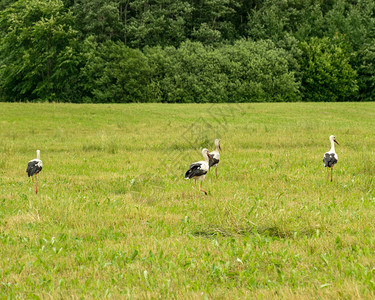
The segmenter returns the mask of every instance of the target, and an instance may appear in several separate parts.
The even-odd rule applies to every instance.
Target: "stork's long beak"
[[[340,145],[336,139],[334,139],[334,142],[338,144],[339,145]]]
[[[207,155],[212,162],[213,162],[213,159],[209,153],[207,153]]]
[[[220,145],[219,143],[219,147],[218,147],[221,152],[222,150]]]

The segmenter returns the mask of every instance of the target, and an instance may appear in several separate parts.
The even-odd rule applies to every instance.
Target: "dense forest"
[[[213,102],[339,101],[375,101],[375,0],[140,0],[0,0],[0,101],[45,101],[68,102]]]

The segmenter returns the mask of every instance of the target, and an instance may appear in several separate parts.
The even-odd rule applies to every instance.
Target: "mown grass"
[[[375,237],[374,230],[375,208],[375,103],[219,104],[187,105],[140,104],[118,105],[23,104],[8,104],[0,103],[0,296],[14,298],[84,297],[177,298],[371,298],[375,298]],[[194,197],[193,182],[184,180],[183,176],[190,163],[201,159],[201,147],[212,149],[214,138],[220,138],[223,150],[217,178],[203,182],[210,195]],[[330,147],[328,138],[333,133],[342,146],[336,148],[339,158],[332,183],[328,182],[322,162],[323,153]],[[27,162],[35,157],[35,149],[40,149],[44,167],[39,177],[39,195],[33,194],[31,182],[25,172]]]

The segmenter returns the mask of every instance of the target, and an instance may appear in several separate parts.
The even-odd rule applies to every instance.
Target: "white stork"
[[[209,160],[212,159],[209,153],[208,149],[204,148],[202,151],[202,154],[205,160],[203,161],[199,161],[192,164],[190,166],[188,170],[185,175],[185,179],[194,179],[195,181],[195,195],[196,193],[196,182],[197,180],[201,180],[200,189],[200,191],[202,191],[207,195],[206,191],[202,189],[202,184],[205,177],[209,169]]]
[[[217,167],[220,160],[220,155],[219,151],[221,151],[220,142],[220,140],[219,139],[215,139],[214,144],[215,142],[216,149],[210,153],[209,153],[212,158],[211,160],[210,158],[209,165],[210,169],[209,170],[209,179],[210,177],[210,171],[211,167],[215,167],[215,173],[217,178]]]
[[[28,165],[26,171],[29,178],[31,175],[33,184],[33,190],[34,188],[34,176],[35,174],[36,182],[36,187],[35,192],[37,195],[37,174],[42,170],[43,164],[41,160],[40,159],[40,150],[38,150],[36,151],[37,155],[37,158],[32,160],[28,162]]]
[[[336,143],[339,145],[334,135],[332,135],[329,137],[331,144],[331,148],[329,151],[324,154],[324,158],[323,159],[324,165],[327,169],[328,180],[329,178],[329,168],[331,168],[331,183],[332,181],[333,166],[337,163],[338,159],[338,157],[335,151],[335,147],[334,143]]]

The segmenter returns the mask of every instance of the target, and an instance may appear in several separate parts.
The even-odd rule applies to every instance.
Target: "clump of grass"
[[[119,149],[119,145],[117,141],[113,140],[112,140],[110,141],[106,144],[106,145],[105,149],[107,153],[114,154],[118,153]]]
[[[89,143],[91,144],[86,144],[82,145],[82,150],[86,152],[95,151],[103,151],[103,148],[102,144],[96,143]]]
[[[82,146],[82,150],[85,152],[89,152],[93,151],[104,152],[111,154],[115,154],[118,153],[119,149],[119,145],[117,141],[113,140],[109,141],[107,141],[92,143],[87,143],[83,145]]]
[[[7,159],[4,157],[3,156],[0,160],[0,169],[4,170],[7,169]]]

